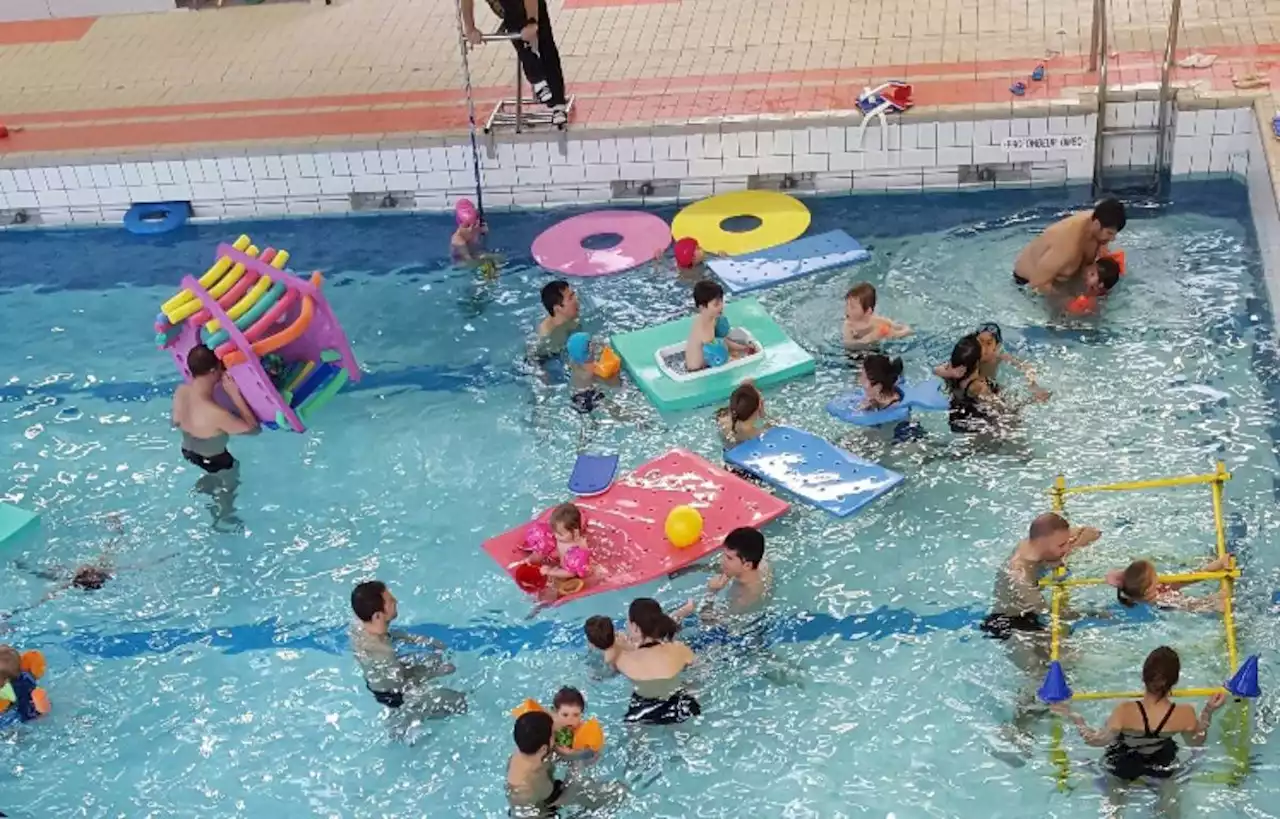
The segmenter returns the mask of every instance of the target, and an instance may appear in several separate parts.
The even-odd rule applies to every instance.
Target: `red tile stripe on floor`
[[[80,17],[59,19],[23,21],[0,23],[0,46],[11,45],[78,41],[86,34],[96,21],[96,17]]]

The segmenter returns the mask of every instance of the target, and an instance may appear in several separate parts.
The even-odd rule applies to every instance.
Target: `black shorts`
[[[545,807],[553,809],[557,807],[556,803],[564,794],[566,790],[566,786],[564,781],[556,778],[553,782],[553,789],[551,793],[543,803]]]
[[[1044,632],[1046,628],[1037,615],[1029,612],[1017,615],[996,612],[988,615],[982,622],[979,627],[986,636],[999,640],[1007,640],[1016,632]]]
[[[1029,284],[1029,280],[1025,279],[1015,272],[1013,274],[1013,279],[1016,285],[1021,286],[1025,286]]]
[[[236,466],[236,461],[227,450],[212,457],[203,456],[187,449],[183,449],[182,454],[187,461],[201,468],[207,473],[212,474],[231,469]]]
[[[578,412],[582,414],[588,414],[595,410],[604,399],[604,393],[598,389],[589,389],[575,393],[572,397],[571,401],[574,408]]]
[[[695,698],[681,690],[665,700],[661,700],[642,697],[636,693],[632,693],[628,708],[623,722],[650,725],[665,725],[682,723],[701,714],[701,707]]]
[[[392,709],[396,709],[402,707],[405,700],[403,692],[388,692],[376,691],[370,687],[366,682],[366,686],[373,695],[378,703]]]

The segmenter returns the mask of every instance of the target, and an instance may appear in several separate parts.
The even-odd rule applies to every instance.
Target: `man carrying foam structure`
[[[398,613],[397,600],[384,583],[374,580],[357,584],[351,595],[352,609],[358,620],[351,628],[352,649],[368,688],[379,704],[386,706],[396,734],[401,737],[418,722],[425,719],[436,719],[467,712],[467,705],[464,693],[428,684],[433,679],[453,673],[455,667],[441,657],[445,647],[440,641],[389,628]],[[401,658],[396,651],[397,644],[433,649],[437,652],[419,661]]]

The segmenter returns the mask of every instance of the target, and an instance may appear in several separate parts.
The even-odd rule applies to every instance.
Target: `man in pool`
[[[1124,205],[1113,197],[1098,202],[1092,211],[1074,213],[1050,226],[1024,248],[1016,259],[1013,276],[1016,284],[1025,285],[1042,294],[1052,293],[1079,276],[1096,261],[1126,224],[1127,219]]]
[[[982,621],[981,630],[994,639],[1003,640],[1041,633],[1047,634],[1047,626],[1040,617],[1048,608],[1039,583],[1041,577],[1061,565],[1068,555],[1097,541],[1102,533],[1093,527],[1071,527],[1063,517],[1053,512],[1036,517],[1030,526],[1028,538],[1019,542],[1008,559],[997,572],[994,586],[992,612]]]
[[[439,641],[389,628],[398,613],[397,600],[384,583],[374,580],[357,584],[351,595],[352,608],[357,620],[351,630],[352,648],[369,690],[377,701],[388,708],[402,729],[410,727],[419,720],[442,718],[467,711],[464,693],[428,684],[432,679],[453,673],[455,667],[443,659],[444,646]],[[398,645],[432,649],[432,654],[416,659],[402,659],[396,651]]]
[[[722,590],[728,588],[727,603],[727,614],[734,615],[751,612],[761,607],[768,597],[772,583],[771,571],[764,561],[765,537],[759,530],[749,527],[740,527],[733,530],[725,537],[720,562],[720,573],[709,580],[707,585],[706,604],[711,604]]]
[[[238,481],[238,465],[227,449],[229,436],[257,434],[260,430],[258,419],[231,378],[227,374],[213,350],[199,343],[187,353],[187,367],[192,380],[179,386],[174,395],[171,414],[171,424],[182,432],[181,451],[184,459],[198,467],[206,474],[197,483],[197,490],[212,495],[215,502],[213,509],[215,525],[223,520],[235,523],[233,504]],[[220,385],[235,408],[234,413],[221,406],[215,398],[215,389]]]
[[[535,360],[543,359],[561,354],[564,350],[569,337],[578,330],[580,306],[576,292],[568,283],[562,280],[557,280],[549,283],[542,288],[540,295],[541,302],[548,315],[539,324],[530,357]]]

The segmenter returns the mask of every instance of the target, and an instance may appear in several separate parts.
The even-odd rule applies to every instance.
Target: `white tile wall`
[[[994,120],[923,122],[891,120],[887,127],[830,124],[663,135],[588,135],[565,142],[503,142],[481,158],[487,204],[496,207],[537,207],[610,201],[612,182],[679,181],[680,201],[745,188],[753,175],[806,175],[818,192],[955,190],[960,165],[1022,163],[1028,175],[999,185],[1063,185],[1091,179],[1096,115],[1076,114]],[[130,203],[191,200],[196,217],[233,217],[349,212],[351,194],[412,193],[417,209],[445,209],[474,187],[470,147],[464,144],[268,155],[0,168],[0,210],[35,209],[40,223],[117,222]],[[1253,109],[1209,109],[1178,112],[1173,143],[1175,175],[1249,173],[1255,131]],[[1109,137],[1104,161],[1111,166],[1151,166],[1156,156],[1154,136]],[[1011,136],[1080,135],[1086,139],[1083,149],[1007,151],[1002,143]],[[1108,104],[1107,121],[1123,128],[1154,124],[1157,112],[1153,101]],[[994,187],[991,182],[962,187]]]

